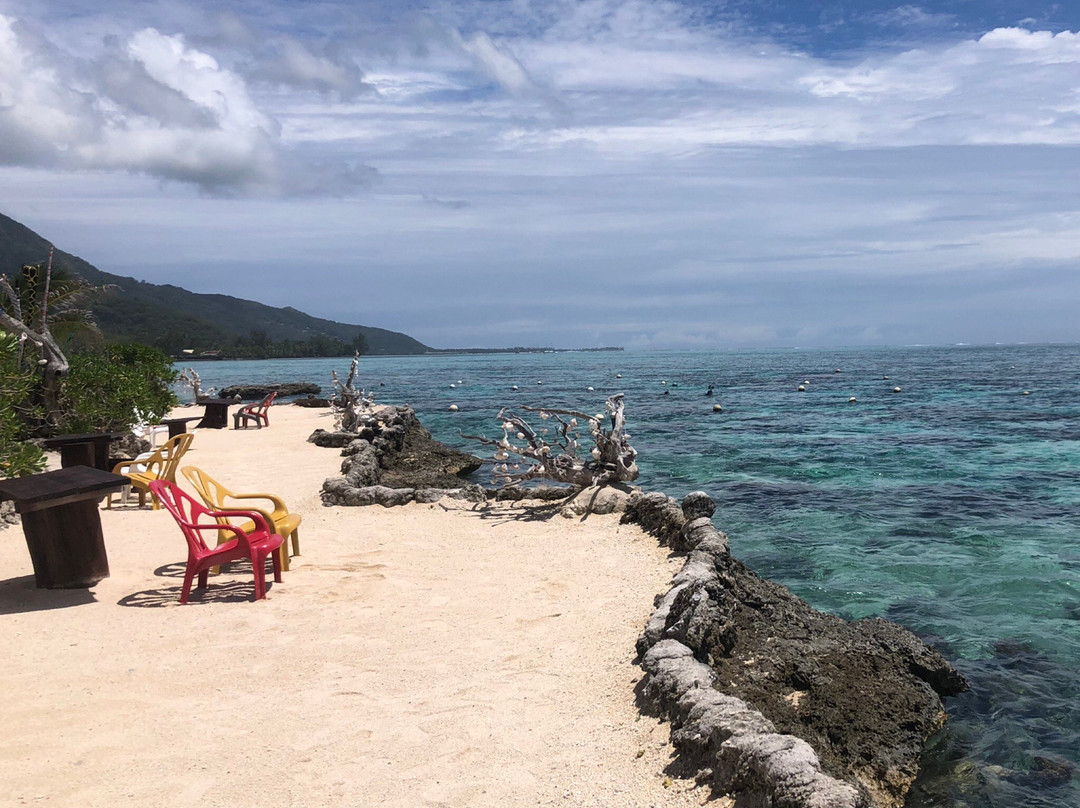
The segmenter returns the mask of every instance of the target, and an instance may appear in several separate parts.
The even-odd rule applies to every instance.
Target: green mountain
[[[368,355],[424,354],[432,349],[404,333],[316,318],[291,307],[278,308],[226,295],[193,293],[178,286],[154,284],[101,271],[79,257],[55,249],[52,263],[94,284],[114,287],[92,305],[95,319],[109,342],[136,340],[178,355],[181,350],[240,352],[252,345],[304,345],[339,354],[346,352],[342,348],[358,344],[361,335]],[[20,223],[0,213],[0,274],[16,276],[24,264],[37,264],[47,259],[49,242]]]

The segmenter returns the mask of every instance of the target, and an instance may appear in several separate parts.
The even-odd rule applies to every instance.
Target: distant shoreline
[[[493,354],[529,354],[591,352],[617,352],[624,351],[624,347],[570,348],[481,348],[435,349],[420,353],[398,354],[361,354],[362,357],[369,358],[414,356],[482,355]],[[260,361],[278,359],[317,359],[352,358],[351,354],[336,356],[303,357],[289,356],[241,357],[218,354],[209,356],[197,355],[189,355],[173,356],[174,362],[241,361]]]

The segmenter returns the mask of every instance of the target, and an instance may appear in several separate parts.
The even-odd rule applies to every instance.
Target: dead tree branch
[[[525,411],[538,413],[542,420],[555,423],[536,430],[520,416],[504,407],[497,416],[504,431],[501,439],[470,435],[463,436],[494,448],[494,481],[505,485],[531,480],[542,479],[585,487],[632,481],[637,478],[636,451],[629,443],[625,430],[624,393],[609,397],[605,405],[606,412],[594,415],[566,409],[522,407]],[[579,456],[581,448],[579,427],[586,423],[595,446],[584,458]]]
[[[341,382],[335,371],[331,369],[332,385],[336,394],[331,400],[337,430],[348,432],[358,432],[361,425],[361,416],[371,411],[374,407],[374,392],[369,393],[355,387],[354,382],[357,374],[359,359],[359,351],[354,354],[345,383]]]
[[[43,377],[41,391],[47,422],[52,425],[57,425],[60,415],[59,398],[63,375],[69,370],[69,362],[50,331],[46,317],[48,312],[45,306],[41,307],[40,325],[33,327],[25,322],[17,294],[6,276],[0,275],[0,287],[8,299],[11,310],[10,314],[5,308],[0,307],[0,326],[17,336],[20,341],[20,360],[22,356],[21,345],[27,341],[37,350],[40,356],[38,363],[42,367]],[[47,273],[46,286],[47,291],[49,278]]]

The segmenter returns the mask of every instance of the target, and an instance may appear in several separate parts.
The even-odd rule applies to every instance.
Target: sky
[[[940,0],[908,5],[880,0],[396,0],[242,0],[226,4],[194,1],[0,0],[0,210],[104,271],[301,309],[318,317],[402,331],[438,348],[527,346],[685,349],[1080,341],[1080,2]]]

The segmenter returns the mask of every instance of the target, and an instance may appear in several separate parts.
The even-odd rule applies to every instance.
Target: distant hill
[[[174,355],[185,348],[198,352],[229,347],[240,341],[263,338],[278,343],[287,340],[303,342],[322,337],[352,345],[359,334],[366,340],[367,354],[376,355],[422,354],[432,350],[409,335],[383,329],[316,318],[291,307],[276,308],[253,301],[224,295],[194,293],[177,286],[154,284],[101,271],[82,259],[57,249],[54,253],[53,264],[69,271],[96,285],[107,284],[116,287],[93,305],[95,319],[110,342],[133,340],[156,346]],[[0,274],[17,275],[22,265],[42,262],[47,258],[49,242],[25,226],[0,213]]]

